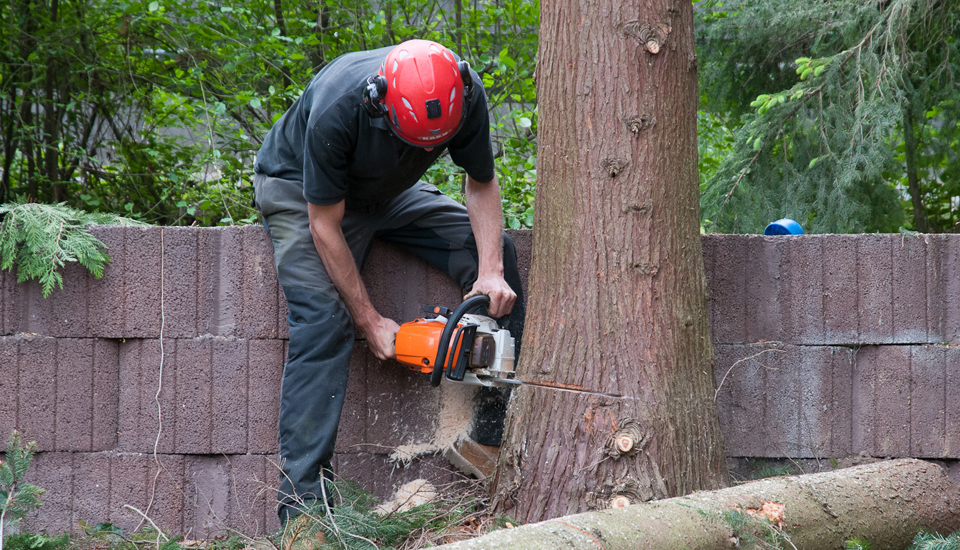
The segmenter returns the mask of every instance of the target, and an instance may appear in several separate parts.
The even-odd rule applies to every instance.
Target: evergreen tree
[[[946,0],[833,0],[801,3],[790,0],[736,0],[732,3],[709,2],[699,5],[699,49],[704,107],[713,112],[727,113],[741,124],[736,131],[734,151],[703,186],[702,213],[707,228],[728,232],[760,232],[767,222],[783,217],[794,218],[810,232],[855,232],[896,231],[902,227],[926,231],[946,231],[958,222],[957,198],[960,194],[960,159],[956,143],[960,132],[960,89],[955,78],[960,67],[960,3]]]

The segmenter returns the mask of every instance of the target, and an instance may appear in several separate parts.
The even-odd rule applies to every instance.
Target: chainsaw
[[[401,325],[396,337],[396,356],[398,361],[415,371],[430,375],[431,386],[439,386],[443,378],[455,382],[485,386],[493,386],[499,384],[521,384],[515,380],[515,341],[508,330],[500,328],[497,322],[489,316],[465,313],[479,306],[488,306],[490,301],[489,296],[479,295],[466,300],[452,312],[445,307],[429,306],[424,309],[428,316]]]

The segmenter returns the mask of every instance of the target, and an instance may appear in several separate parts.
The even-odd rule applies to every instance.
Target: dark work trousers
[[[324,497],[323,479],[330,476],[337,430],[346,389],[350,356],[354,343],[354,330],[351,316],[326,272],[313,242],[301,183],[257,174],[254,178],[255,201],[272,239],[279,282],[285,295],[289,311],[289,348],[282,379],[278,430],[281,470],[278,513],[282,522],[298,514],[301,502],[305,504]],[[443,194],[434,186],[420,182],[397,197],[362,210],[346,210],[341,226],[358,269],[362,268],[375,238],[395,244],[431,263],[469,291],[477,277],[478,252],[465,207]],[[518,296],[513,312],[500,322],[516,337],[522,332],[524,302],[514,246],[508,235],[504,234],[504,274],[507,282]]]

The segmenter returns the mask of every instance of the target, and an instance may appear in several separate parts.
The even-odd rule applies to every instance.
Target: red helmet
[[[378,73],[386,82],[386,92],[380,96],[390,125],[396,135],[406,143],[419,147],[435,147],[441,145],[453,137],[464,121],[464,95],[473,90],[468,64],[458,60],[450,50],[435,42],[424,40],[410,40],[395,47],[387,56]]]

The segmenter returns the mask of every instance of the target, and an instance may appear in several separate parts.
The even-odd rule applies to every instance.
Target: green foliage
[[[713,222],[713,229],[731,232],[760,232],[768,222],[785,216],[797,220],[809,232],[850,232],[897,231],[901,226],[914,227],[906,220],[904,202],[908,197],[907,174],[922,178],[922,203],[930,205],[935,230],[945,230],[958,220],[956,167],[959,155],[950,146],[957,138],[957,105],[960,95],[954,75],[959,69],[957,36],[960,23],[960,4],[930,0],[894,0],[864,3],[858,0],[800,3],[784,0],[736,0],[728,3],[700,1],[698,49],[703,69],[701,76],[704,108],[736,126],[732,152],[702,186],[702,215]],[[899,149],[912,141],[917,143],[905,150],[921,157],[918,169]],[[916,141],[905,131],[918,126]]]
[[[70,544],[70,539],[69,535],[65,533],[56,537],[52,537],[45,534],[21,533],[22,534],[9,535],[4,539],[3,546],[4,550],[66,550]]]
[[[41,497],[44,491],[36,485],[22,483],[22,479],[28,470],[34,453],[36,449],[36,442],[22,444],[19,432],[14,431],[8,441],[5,461],[0,462],[0,550],[4,549],[4,538],[3,533],[5,527],[15,525],[29,512],[39,508],[41,504]]]
[[[468,516],[476,512],[480,505],[480,500],[469,498],[454,503],[441,501],[420,505],[408,510],[385,513],[376,509],[377,499],[353,481],[339,481],[333,484],[339,503],[327,511],[322,502],[308,508],[304,514],[288,523],[285,528],[275,535],[279,547],[286,548],[310,547],[316,550],[374,550],[378,548],[396,548],[426,535],[438,537],[450,528],[460,524]],[[318,541],[318,533],[322,533],[325,543],[306,545],[299,541]]]
[[[279,2],[264,0],[225,0],[213,3],[148,0],[104,0],[46,4],[15,0],[0,5],[0,40],[9,46],[0,56],[0,189],[0,203],[19,193],[41,202],[60,202],[89,211],[114,212],[153,223],[179,225],[220,225],[253,222],[257,214],[250,204],[253,156],[272,123],[289,107],[312,76],[329,61],[345,52],[391,45],[409,38],[427,38],[446,44],[469,61],[483,77],[492,115],[505,194],[518,196],[516,207],[508,196],[506,218],[527,221],[535,119],[523,113],[534,109],[533,69],[536,55],[539,6],[538,1],[514,0],[438,3],[427,0]],[[458,186],[461,173],[449,163],[429,175],[444,188]]]
[[[856,538],[849,540],[845,541],[845,550],[871,550],[871,545],[867,541]]]
[[[86,268],[97,278],[102,277],[105,264],[110,261],[105,245],[89,233],[86,226],[98,224],[128,225],[140,222],[104,213],[89,213],[73,209],[62,203],[54,205],[28,203],[22,198],[0,206],[0,269],[12,271],[16,266],[18,283],[33,279],[39,279],[44,299],[57,287],[62,289],[63,281],[59,270],[68,262],[78,262]]]
[[[945,537],[936,533],[918,533],[913,540],[911,545],[907,550],[960,550],[960,532],[957,532]]]

